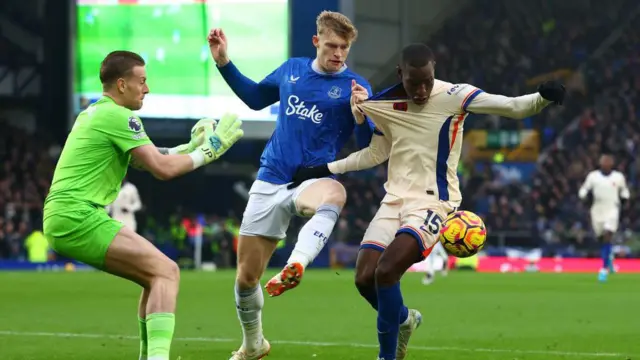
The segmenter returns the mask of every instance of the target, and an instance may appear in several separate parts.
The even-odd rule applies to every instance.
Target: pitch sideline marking
[[[413,350],[424,351],[448,351],[476,353],[500,353],[542,355],[574,356],[579,357],[612,357],[635,356],[638,354],[609,353],[605,352],[577,352],[542,350],[493,349],[485,348],[438,347],[425,346],[410,346],[409,348]],[[138,340],[137,336],[124,335],[102,334],[69,333],[61,332],[32,332],[10,331],[0,331],[0,336],[46,337],[67,338],[104,338],[115,339]],[[377,348],[379,345],[358,343],[319,342],[301,341],[275,340],[269,342],[274,344],[325,347],[345,347],[368,348]],[[188,342],[219,342],[217,343],[241,341],[236,339],[224,338],[192,337],[176,337],[173,341]]]

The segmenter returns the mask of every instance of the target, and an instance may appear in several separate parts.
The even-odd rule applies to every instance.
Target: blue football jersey
[[[260,167],[257,179],[275,184],[289,183],[299,167],[308,167],[324,164],[335,160],[338,153],[354,131],[355,123],[350,107],[351,83],[353,78],[371,93],[370,85],[365,79],[346,68],[335,74],[322,73],[312,68],[313,58],[291,58],[261,81],[259,85],[277,87],[279,91],[279,112],[275,130],[267,144],[260,159]]]

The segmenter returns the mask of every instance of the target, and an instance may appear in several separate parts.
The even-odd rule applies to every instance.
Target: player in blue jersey
[[[220,72],[235,94],[252,109],[260,109],[280,101],[279,113],[275,130],[262,154],[258,176],[250,190],[250,197],[243,217],[238,244],[238,263],[235,293],[238,316],[243,329],[243,345],[232,356],[232,360],[262,359],[271,349],[262,332],[261,311],[264,301],[259,281],[275,249],[278,240],[284,238],[292,216],[312,217],[301,230],[295,247],[284,269],[267,283],[266,290],[273,297],[298,285],[306,266],[312,262],[327,242],[346,200],[346,192],[343,186],[333,178],[315,179],[307,181],[293,189],[289,186],[297,169],[331,162],[355,130],[358,147],[367,147],[371,139],[373,126],[350,102],[352,92],[367,96],[372,92],[366,80],[349,70],[345,63],[351,44],[356,40],[357,30],[346,16],[335,12],[324,11],[317,18],[317,32],[312,41],[317,50],[317,58],[291,58],[258,83],[242,75],[229,58],[227,51],[227,38],[221,29],[211,29],[208,39],[212,55]]]

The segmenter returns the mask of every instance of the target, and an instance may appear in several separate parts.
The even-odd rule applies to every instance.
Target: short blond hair
[[[318,35],[323,34],[327,29],[333,32],[337,35],[343,38],[349,42],[354,42],[358,35],[358,31],[351,21],[348,17],[338,12],[324,10],[318,16],[316,22]]]

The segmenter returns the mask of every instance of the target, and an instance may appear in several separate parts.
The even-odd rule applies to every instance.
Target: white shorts
[[[312,179],[304,182],[297,187],[291,190],[287,189],[287,184],[278,185],[258,180],[254,182],[249,192],[249,199],[245,210],[240,228],[240,234],[250,236],[261,236],[275,240],[284,239],[292,216],[304,216],[297,211],[295,203],[299,195],[310,185],[320,179]]]
[[[408,201],[387,195],[383,200],[379,209],[366,231],[360,248],[371,248],[383,252],[399,233],[408,233],[417,239],[423,257],[428,256],[433,246],[438,240],[440,230],[442,223],[449,214],[457,210],[459,203],[441,201],[436,199]]]
[[[607,212],[593,211],[591,213],[591,222],[594,233],[598,237],[602,236],[605,231],[613,233],[617,232],[619,223],[619,210],[612,210]]]

